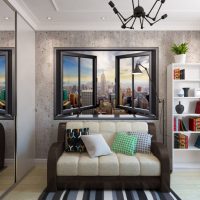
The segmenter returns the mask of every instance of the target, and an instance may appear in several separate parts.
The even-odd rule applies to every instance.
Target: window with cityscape
[[[13,76],[12,74],[14,65],[13,60],[12,53],[13,55],[13,50],[11,49],[0,49],[0,115],[10,119],[11,117],[12,119],[13,111],[13,99],[12,101],[13,93],[13,83],[14,79],[12,78]]]
[[[5,110],[6,106],[6,69],[7,57],[5,53],[1,52],[0,53],[0,108],[1,110]]]
[[[117,49],[111,50],[89,50],[91,49],[83,50],[76,50],[57,49],[56,58],[56,100],[55,110],[57,115],[74,116],[113,116],[113,117],[121,115],[128,116],[138,115],[157,114],[156,107],[156,99],[152,98],[153,93],[151,88],[153,83],[156,88],[156,75],[153,79],[154,83],[150,82],[148,75],[145,70],[141,67],[142,74],[136,76],[132,74],[137,62],[146,67],[151,77],[152,71],[156,72],[156,64],[152,64],[154,59],[155,52],[152,57],[152,51],[116,50]],[[59,92],[61,88],[62,94]]]

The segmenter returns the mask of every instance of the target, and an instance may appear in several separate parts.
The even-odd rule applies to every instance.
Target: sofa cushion
[[[91,158],[97,157],[110,154],[112,153],[109,146],[108,145],[105,141],[105,140],[101,134],[98,134],[94,135],[82,135],[81,138],[86,147],[87,151]]]
[[[133,132],[137,132],[148,133],[148,126],[147,122],[135,122],[131,121],[129,122],[125,122],[107,121],[70,121],[66,123],[66,129],[71,129],[88,127],[90,131],[90,133],[97,134],[102,134],[104,138],[110,147],[111,147],[112,144],[116,133],[126,131],[126,132],[130,131]]]
[[[88,153],[72,153],[64,152],[58,160],[57,165],[57,175],[60,176],[78,176],[76,175],[83,176],[160,176],[161,172],[160,163],[158,159],[152,154],[146,154],[136,153],[135,156],[130,156],[118,153],[116,155],[115,153],[105,156],[94,158],[89,157]]]
[[[102,176],[119,176],[119,164],[118,160],[117,155],[113,153],[114,154],[112,154],[105,156],[99,157],[99,175]]]
[[[160,162],[157,157],[156,157],[152,154],[146,154],[140,153],[136,153],[136,155],[135,155],[138,160],[140,164],[140,175],[143,176],[160,176],[161,172],[161,167]]]
[[[60,176],[77,176],[78,174],[78,165],[79,161],[80,153],[74,153],[76,152],[70,153],[64,152],[60,157],[57,162],[57,175]]]
[[[113,143],[112,146],[112,150],[117,153],[121,153],[129,155],[134,155],[134,154],[136,150],[137,141],[137,137],[132,135],[128,135],[128,134],[121,132],[123,133],[117,133]]]
[[[89,155],[87,154],[89,153],[81,153],[79,157],[78,168],[78,172],[77,172],[79,176],[97,176],[98,174],[98,162],[99,162],[98,158],[95,158],[91,159]]]
[[[119,164],[119,175],[122,176],[139,176],[140,174],[140,164],[138,160],[135,156],[131,156],[123,154],[117,153],[117,156]]]
[[[66,130],[65,139],[65,151],[70,152],[86,152],[86,148],[81,138],[81,135],[88,135],[89,133],[89,128],[81,128],[79,129],[68,129]]]
[[[149,153],[147,154],[151,153],[151,141],[152,135],[144,133],[128,132],[128,134],[132,135],[137,136],[138,141],[137,139],[137,141],[136,152],[141,153]]]

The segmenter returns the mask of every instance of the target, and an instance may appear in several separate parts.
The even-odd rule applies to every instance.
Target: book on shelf
[[[200,148],[200,134],[197,138],[197,139],[194,146],[198,148]]]
[[[197,101],[195,111],[196,114],[200,114],[200,101]]]
[[[182,119],[178,119],[178,117],[174,117],[174,131],[188,131],[188,129],[187,129],[185,124]]]
[[[176,69],[174,69],[174,80],[184,80],[185,78],[185,69],[182,69],[182,70],[178,68]]]
[[[189,118],[189,130],[194,131],[200,131],[200,119],[198,116],[197,118],[193,117],[194,118]]]
[[[177,149],[188,149],[188,136],[181,133],[175,133],[174,136],[174,148]]]

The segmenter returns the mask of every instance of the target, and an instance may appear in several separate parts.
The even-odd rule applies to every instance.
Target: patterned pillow
[[[112,145],[112,150],[117,153],[122,153],[127,155],[131,155],[131,156],[135,154],[136,147],[137,143],[137,137],[132,135],[129,135],[125,133],[117,133],[115,137],[114,141]]]
[[[68,129],[66,130],[65,139],[65,151],[70,152],[86,152],[86,148],[81,138],[81,135],[89,135],[89,128],[84,128],[80,129]]]
[[[145,133],[144,133],[128,132],[129,135],[132,135],[137,136],[138,140],[137,143],[136,152],[143,153],[145,153],[150,154],[151,152],[151,141],[152,135]]]

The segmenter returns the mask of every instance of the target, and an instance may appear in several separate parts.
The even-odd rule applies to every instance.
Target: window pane
[[[6,56],[0,56],[0,109],[4,109],[5,111],[6,107],[6,85],[5,81],[6,82],[5,78],[6,68]]]
[[[67,56],[63,56],[63,109],[67,109],[74,108],[78,107],[78,59],[77,57]]]
[[[147,73],[144,68],[140,67],[140,69],[142,72],[142,74],[134,76],[134,97],[135,99],[134,104],[136,108],[148,109],[149,111],[149,78]],[[134,68],[136,64],[136,63],[140,63],[142,65],[147,68],[147,69],[149,73],[149,56],[143,56],[139,57],[135,57],[134,60]]]
[[[93,105],[93,60],[89,58],[81,58],[80,61],[80,96],[80,103],[82,107],[87,106]]]
[[[119,99],[119,103],[120,105],[132,107],[132,58],[123,58],[125,59],[120,59],[120,86]]]

